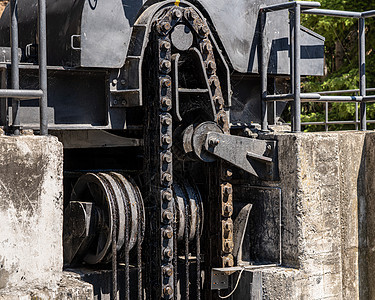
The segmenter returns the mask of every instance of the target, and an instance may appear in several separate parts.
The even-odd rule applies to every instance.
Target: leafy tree
[[[311,92],[332,90],[355,89],[359,88],[358,47],[358,20],[349,18],[327,17],[311,15],[302,15],[302,24],[320,34],[326,38],[325,45],[325,69],[326,75],[322,77],[307,77],[302,81],[302,92]],[[366,18],[366,77],[367,87],[375,87],[375,18]],[[328,9],[354,11],[360,12],[375,9],[375,0],[366,1],[366,0],[353,1],[343,0],[320,0],[321,8]],[[334,103],[329,105],[329,120],[354,120],[356,108],[354,103]],[[324,103],[305,103],[302,107],[302,122],[313,121],[324,121]],[[367,104],[367,119],[375,119],[375,104]],[[330,130],[350,129],[354,129],[354,125],[330,125]],[[323,130],[322,126],[306,126],[305,131]]]

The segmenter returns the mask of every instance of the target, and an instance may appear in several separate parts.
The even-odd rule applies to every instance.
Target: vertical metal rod
[[[329,103],[327,102],[325,102],[325,131],[327,132],[329,131],[328,120],[328,116],[329,118],[328,113]]]
[[[8,99],[6,98],[1,98],[0,101],[0,126],[4,126],[6,129],[8,126]],[[6,69],[3,69],[1,72],[0,86],[3,90],[4,89],[6,88],[7,80],[7,74]]]
[[[198,219],[197,217],[196,236],[196,269],[197,283],[196,281],[197,287],[197,298],[195,299],[200,300],[201,298],[201,268],[200,263],[201,265],[200,252],[200,246],[201,218],[201,212],[200,208],[201,202],[197,203],[198,208],[197,211]]]
[[[300,5],[297,3],[294,9],[294,67],[294,79],[293,83],[294,87],[294,114],[295,118],[294,131],[297,132],[301,132],[301,110],[300,89],[301,91],[300,82],[301,81],[300,74],[300,36],[299,38],[300,32]]]
[[[43,96],[41,97],[39,105],[40,107],[40,135],[47,135],[48,133],[47,105],[47,54],[46,31],[46,0],[38,0],[38,4],[39,36],[38,54],[39,66],[39,76],[40,88],[43,92]]]
[[[294,88],[294,11],[290,10],[289,11],[289,40],[290,44],[289,48],[290,70],[290,76],[291,94],[294,94],[295,89]],[[294,102],[289,102],[291,106],[291,127],[292,131],[294,131],[295,121],[294,106]]]
[[[274,101],[273,104],[273,125],[276,125],[277,113],[277,101]]]
[[[268,115],[267,108],[267,104],[266,100],[267,92],[267,64],[266,60],[267,52],[267,42],[265,37],[265,33],[266,13],[261,10],[260,21],[260,35],[261,45],[259,53],[260,59],[261,86],[261,106],[262,116],[261,131],[268,131],[267,113]]]
[[[17,0],[11,0],[10,3],[11,25],[10,23],[11,29],[11,89],[19,89],[19,73],[18,50],[18,14],[17,9],[18,5]],[[12,124],[14,128],[13,135],[20,135],[20,115],[19,117],[20,100],[12,99]]]
[[[355,105],[355,130],[358,130],[359,126],[358,125],[358,102],[356,102]]]
[[[186,275],[185,282],[185,299],[188,300],[189,298],[189,285],[190,281],[189,279],[190,275],[189,268],[189,205],[188,200],[189,202],[189,197],[187,197],[186,201],[185,202],[185,228],[184,232],[185,252],[185,277]],[[188,196],[188,192],[186,195]]]
[[[359,18],[359,66],[360,86],[359,88],[360,92],[360,96],[366,96],[366,85],[365,64],[365,19],[363,18]],[[367,128],[366,115],[366,104],[363,100],[360,105],[361,121],[361,130],[366,130]]]

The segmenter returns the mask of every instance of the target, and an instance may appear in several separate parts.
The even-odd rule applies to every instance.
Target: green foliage
[[[318,33],[326,38],[325,45],[325,60],[327,75],[319,78],[315,77],[308,77],[303,80],[301,88],[303,92],[309,92],[350,89],[356,89],[359,87],[358,50],[358,19],[327,17],[308,15],[302,15],[302,25]],[[375,18],[368,18],[366,21],[366,79],[367,87],[375,87]],[[362,12],[375,9],[375,0],[368,1],[326,0],[320,1],[322,9],[330,9]],[[329,120],[354,120],[356,108],[354,103],[349,104],[345,103],[334,103],[329,105]],[[304,103],[302,109],[302,121],[307,122],[324,121],[325,117],[325,103]],[[375,104],[367,104],[367,119],[375,119]],[[354,125],[330,125],[330,130],[354,129]],[[309,125],[305,127],[305,131],[310,131],[323,130],[322,126]],[[341,50],[341,57],[338,57],[337,49]]]

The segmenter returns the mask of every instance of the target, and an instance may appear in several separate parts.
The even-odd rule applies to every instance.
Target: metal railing
[[[14,135],[20,135],[20,101],[38,98],[39,100],[40,116],[40,135],[48,135],[47,104],[47,70],[46,19],[46,0],[38,0],[38,53],[39,75],[39,90],[24,90],[20,89],[19,74],[18,47],[18,0],[10,0],[10,27],[11,49],[11,89],[0,89],[0,98],[12,98],[12,127]]]
[[[302,125],[325,125],[327,131],[329,124],[355,124],[357,129],[359,122],[361,130],[367,130],[367,123],[375,123],[373,120],[369,121],[366,120],[366,102],[375,102],[375,95],[367,96],[366,91],[365,58],[365,18],[371,17],[375,16],[375,10],[363,12],[355,12],[334,10],[318,9],[320,2],[294,1],[264,7],[260,9],[260,63],[262,110],[262,121],[261,126],[263,131],[268,131],[268,103],[278,101],[289,102],[293,101],[292,118],[292,130],[295,132],[301,132],[301,102],[325,102],[325,122],[306,122]],[[354,90],[308,93],[301,93],[300,54],[300,28],[301,24],[300,17],[301,13],[328,16],[351,18],[357,18],[359,22],[359,95],[353,96],[349,96],[327,95],[330,94],[347,93]],[[266,13],[289,9],[290,54],[290,63],[291,93],[287,94],[267,95],[267,67],[266,56],[267,44],[264,31],[266,22]],[[360,108],[360,121],[357,113],[355,121],[328,121],[328,102],[344,102],[355,103],[358,111],[358,103],[361,103]]]

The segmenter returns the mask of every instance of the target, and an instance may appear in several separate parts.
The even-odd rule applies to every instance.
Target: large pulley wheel
[[[83,261],[89,264],[106,263],[111,260],[111,252],[112,236],[115,225],[116,227],[116,250],[121,256],[125,249],[131,250],[137,242],[138,238],[143,239],[144,227],[144,213],[143,202],[139,191],[136,185],[118,173],[112,172],[110,173],[88,173],[80,177],[73,188],[71,196],[71,203],[91,203],[94,208],[90,215],[94,215],[86,224],[87,228],[91,227],[90,238],[89,242],[82,243],[79,253],[84,253],[83,257]],[[127,230],[128,240],[125,240]],[[137,231],[141,228],[141,234]]]

